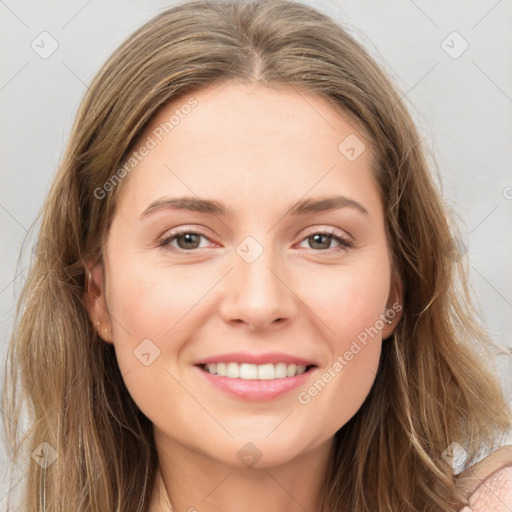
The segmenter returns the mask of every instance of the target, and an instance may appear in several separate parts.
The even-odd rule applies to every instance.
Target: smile
[[[194,368],[200,378],[205,380],[208,385],[224,394],[246,401],[259,402],[269,401],[288,394],[293,390],[303,386],[318,372],[318,367],[314,365],[300,365],[293,363],[268,363],[259,365],[250,363],[218,362],[214,363],[195,364]]]
[[[226,363],[220,362],[209,364],[201,365],[202,369],[213,375],[234,379],[253,380],[269,380],[289,378],[302,374],[309,368],[305,365],[289,364],[282,362],[275,364],[270,363],[261,365],[246,363],[228,362]]]

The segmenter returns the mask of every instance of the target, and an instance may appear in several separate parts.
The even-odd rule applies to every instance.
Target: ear
[[[382,332],[383,340],[387,339],[394,331],[403,314],[404,305],[403,304],[403,285],[402,280],[396,271],[393,270],[390,288],[390,291],[386,305],[386,309],[384,313],[385,317],[390,323],[386,322]]]
[[[84,293],[83,297],[85,306],[92,322],[100,337],[107,342],[112,343],[112,331],[110,317],[107,307],[105,291],[105,279],[103,262],[100,260],[97,264],[88,263],[86,266],[86,279]]]

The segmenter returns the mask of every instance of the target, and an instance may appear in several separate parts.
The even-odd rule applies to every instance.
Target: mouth
[[[282,396],[290,396],[291,391],[307,384],[317,372],[318,366],[314,364],[309,365],[282,362],[258,364],[239,362],[218,362],[212,363],[201,363],[194,365],[200,378],[208,385],[224,394],[240,400],[252,402],[267,402]]]
[[[219,363],[201,364],[197,365],[200,369],[212,375],[231,379],[250,380],[266,380],[287,379],[292,378],[310,371],[317,366],[313,364],[307,365],[290,364],[283,362],[264,364],[260,365],[248,363],[226,362],[217,362]]]

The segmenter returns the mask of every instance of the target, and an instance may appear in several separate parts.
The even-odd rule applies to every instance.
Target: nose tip
[[[292,318],[296,311],[292,293],[286,284],[282,276],[268,265],[270,256],[263,254],[250,264],[242,260],[239,260],[227,284],[227,288],[221,309],[222,315],[225,321],[239,325],[247,325],[250,330],[259,331],[283,325],[286,321]]]

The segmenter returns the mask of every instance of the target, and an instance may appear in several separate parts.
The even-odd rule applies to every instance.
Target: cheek
[[[129,262],[127,258],[117,260],[121,263],[113,268],[110,274],[107,300],[112,321],[113,337],[118,364],[123,376],[128,375],[127,385],[133,397],[141,409],[147,405],[151,406],[152,397],[156,397],[156,391],[163,383],[168,386],[172,380],[165,370],[180,378],[182,369],[178,362],[183,362],[183,351],[189,341],[194,338],[201,329],[206,314],[214,314],[211,310],[205,312],[213,296],[212,289],[218,280],[219,270],[208,266],[200,271],[189,266],[172,268],[133,258]],[[140,394],[144,404],[139,404],[137,399]],[[176,386],[176,394],[180,393],[179,386]]]
[[[178,305],[176,294],[171,292],[171,288],[158,279],[154,272],[145,265],[132,265],[127,258],[116,258],[112,257],[111,261],[116,262],[111,268],[108,281],[107,300],[111,321],[114,344],[119,367],[123,376],[131,372],[131,378],[144,368],[144,375],[149,379],[156,365],[152,362],[158,360],[162,354],[162,343],[163,335],[172,326]],[[151,363],[147,368],[145,363]]]
[[[127,268],[122,269],[118,267],[111,275],[108,300],[113,329],[113,339],[118,365],[129,393],[141,411],[154,421],[155,418],[171,418],[176,412],[179,403],[188,403],[189,398],[177,382],[181,378],[173,363],[188,335],[184,330],[193,299],[197,303],[197,295],[192,287],[169,279],[164,272],[156,272],[147,267],[145,272],[136,271],[135,267],[126,272]],[[181,410],[182,415],[187,413],[186,408]],[[124,279],[123,275],[129,275],[130,279]]]
[[[109,290],[109,304],[112,317],[118,320],[121,325],[114,329],[118,339],[125,339],[128,332],[133,339],[152,337],[160,340],[174,335],[183,328],[182,319],[195,314],[200,307],[201,298],[213,285],[218,278],[214,270],[192,271],[190,267],[180,267],[175,269],[142,261],[138,262],[134,260],[133,264],[126,263],[124,269],[117,269],[112,272]],[[128,280],[123,276],[130,276]]]
[[[315,276],[311,275],[309,281],[315,283],[315,287],[310,287],[304,293],[304,298],[307,304],[322,321],[326,328],[324,332],[331,341],[331,347],[338,352],[346,350],[353,339],[364,338],[364,333],[371,329],[372,334],[376,330],[381,331],[384,325],[381,315],[385,312],[385,307],[389,292],[389,272],[384,264],[377,264],[358,267],[354,266],[348,266],[338,269],[334,272],[323,276],[319,273]]]
[[[328,343],[330,358],[325,367],[320,369],[316,378],[309,386],[301,390],[296,398],[305,415],[325,418],[320,427],[326,436],[331,435],[344,425],[359,409],[368,395],[373,384],[377,373],[380,358],[384,323],[382,319],[389,290],[389,273],[386,269],[384,258],[384,264],[358,268],[340,268],[334,278],[315,280],[319,287],[309,294],[308,304],[322,320],[324,336]]]

